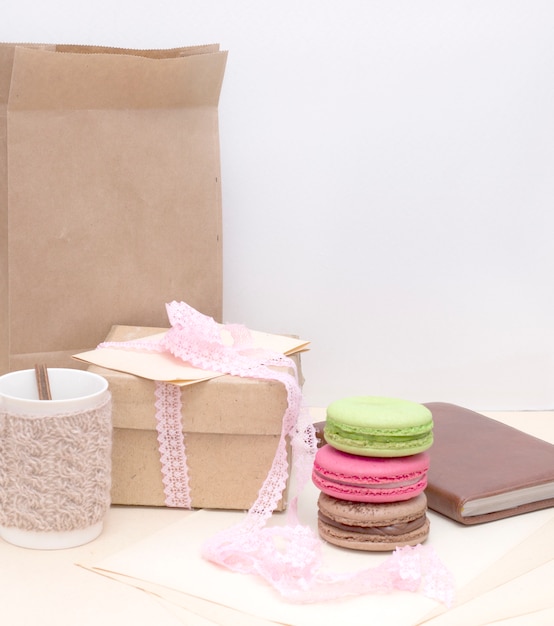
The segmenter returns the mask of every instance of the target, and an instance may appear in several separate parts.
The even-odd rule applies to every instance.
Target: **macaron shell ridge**
[[[379,440],[373,438],[368,434],[365,439],[355,439],[343,431],[332,431],[331,428],[326,426],[324,433],[325,438],[328,444],[339,450],[353,454],[362,456],[401,457],[419,453],[427,450],[433,445],[433,436],[432,432],[426,433],[425,436],[414,439],[410,438],[405,440],[400,440],[395,437],[384,437]]]
[[[424,492],[408,501],[379,504],[375,503],[362,503],[337,499],[321,492],[318,498],[317,505],[319,510],[338,523],[363,527],[384,526],[396,523],[404,523],[417,518],[427,511],[427,499]]]
[[[410,546],[415,546],[422,543],[427,539],[430,529],[430,523],[427,517],[424,525],[420,528],[402,536],[393,537],[389,538],[366,536],[361,535],[354,532],[349,532],[334,528],[318,520],[318,530],[320,537],[329,543],[339,547],[363,551],[372,551],[379,552],[392,551],[399,547]]]
[[[365,488],[341,485],[324,480],[317,476],[313,476],[312,480],[317,488],[324,493],[333,497],[344,500],[367,503],[381,503],[407,500],[412,498],[423,492],[427,485],[427,480],[423,479],[418,482],[408,486],[403,486],[395,488],[389,488],[386,490],[375,488]]]

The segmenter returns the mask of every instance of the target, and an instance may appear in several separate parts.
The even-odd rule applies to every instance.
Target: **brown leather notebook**
[[[424,404],[432,411],[434,424],[434,443],[429,451],[431,459],[426,492],[429,508],[463,524],[476,524],[508,517],[527,512],[554,506],[554,445],[478,413],[452,404],[436,402]]]

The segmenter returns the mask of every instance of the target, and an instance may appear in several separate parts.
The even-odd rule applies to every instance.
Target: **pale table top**
[[[219,618],[216,608],[203,616],[201,605],[194,614],[152,593],[96,573],[79,565],[83,563],[95,563],[197,513],[189,511],[160,508],[130,507],[112,507],[107,516],[101,536],[89,544],[69,550],[41,551],[19,548],[0,541],[0,616],[3,624],[14,626],[39,624],[43,626],[89,625],[118,626],[125,624],[137,626],[176,626],[182,624],[206,625],[211,624],[258,624],[253,619],[237,620],[224,611]],[[494,413],[487,414],[535,435],[554,442],[554,411],[547,412]],[[550,607],[539,606],[529,614],[511,617],[495,623],[510,626],[554,623],[554,598]],[[317,613],[322,607],[313,606],[314,623],[317,623]],[[490,541],[495,541],[494,527],[491,523]],[[543,584],[552,586],[552,579]],[[209,512],[215,516],[218,512]]]

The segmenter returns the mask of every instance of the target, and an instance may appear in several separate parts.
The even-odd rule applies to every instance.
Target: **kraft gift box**
[[[250,379],[226,375],[182,387],[182,421],[188,469],[192,508],[205,508],[246,510],[253,504],[272,464],[280,436],[283,416],[287,407],[286,389],[280,382]],[[123,505],[165,506],[165,496],[156,426],[155,382],[126,373],[91,365],[88,370],[101,374],[108,380],[112,395],[113,427],[112,472],[112,503]],[[107,341],[126,341],[151,335],[166,329],[125,326],[113,326]],[[278,509],[286,509],[287,488]],[[295,361],[301,379],[299,354],[291,356]]]

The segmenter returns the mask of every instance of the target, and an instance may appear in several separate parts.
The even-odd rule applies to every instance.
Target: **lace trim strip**
[[[178,385],[157,381],[155,389],[156,402],[155,400],[158,447],[162,469],[162,478],[164,486],[165,503],[168,507],[191,508],[191,500],[186,452],[181,419],[181,389]]]

